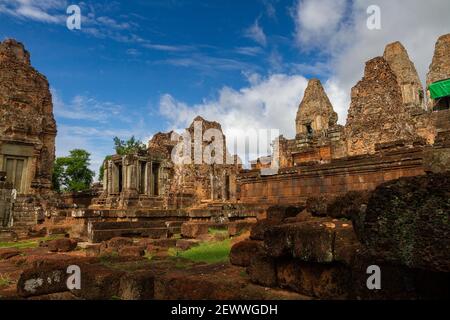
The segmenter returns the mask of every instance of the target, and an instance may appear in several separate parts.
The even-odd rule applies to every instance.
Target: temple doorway
[[[5,168],[6,174],[6,181],[12,184],[14,189],[16,189],[19,194],[24,192],[24,186],[25,168],[26,158],[20,157],[6,157],[6,164]]]

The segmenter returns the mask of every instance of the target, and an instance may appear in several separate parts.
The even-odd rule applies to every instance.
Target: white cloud
[[[79,120],[85,120],[101,122],[106,122],[110,119],[120,115],[123,121],[127,119],[124,112],[125,108],[123,106],[110,102],[101,102],[91,97],[80,95],[75,95],[68,104],[63,101],[56,90],[52,88],[51,90],[53,98],[54,114],[58,117],[66,119]]]
[[[234,51],[239,54],[250,56],[255,56],[262,53],[264,51],[260,48],[262,47],[250,47],[246,46],[248,47],[236,47]]]
[[[366,61],[374,57],[382,55],[385,47],[388,43],[399,41],[403,43],[416,67],[421,78],[424,83],[431,61],[435,42],[439,36],[450,32],[450,21],[448,17],[450,10],[450,1],[432,0],[401,0],[397,1],[385,0],[359,0],[355,1],[343,0],[302,0],[297,3],[295,21],[297,26],[296,33],[297,43],[302,49],[306,47],[319,49],[317,53],[328,57],[329,69],[333,70],[328,81],[328,87],[335,97],[330,97],[340,117],[340,122],[344,124],[349,105],[351,88],[361,79]],[[381,30],[368,30],[367,25],[367,8],[375,3],[381,10]]]
[[[248,76],[251,81],[250,86],[237,90],[225,86],[219,91],[217,99],[205,100],[200,104],[190,105],[178,100],[169,94],[163,95],[160,100],[160,112],[169,122],[169,128],[178,130],[188,127],[196,116],[199,115],[210,121],[217,121],[221,124],[229,143],[237,132],[244,132],[249,129],[264,129],[268,130],[276,129],[286,136],[292,138],[295,134],[295,117],[300,100],[307,85],[307,81],[304,77],[295,75],[275,74],[265,78],[253,74]],[[243,158],[243,154],[238,154]]]
[[[263,46],[267,46],[267,39],[263,29],[261,28],[259,24],[259,20],[257,19],[252,26],[251,26],[244,31],[244,36],[249,38],[253,40],[259,44]]]
[[[40,22],[56,24],[61,24],[66,21],[66,16],[64,14],[67,7],[67,2],[63,0],[0,0],[0,13],[1,13],[16,17],[20,19],[29,19]]]
[[[64,156],[68,155],[70,150],[77,148],[84,149],[91,153],[91,169],[98,173],[98,169],[102,162],[105,156],[113,153],[113,137],[117,136],[123,139],[127,139],[134,135],[138,139],[147,144],[148,136],[152,133],[141,114],[137,112],[130,112],[129,108],[110,102],[104,102],[88,96],[77,95],[72,98],[69,103],[65,103],[54,88],[52,92],[54,111],[58,127],[58,134],[56,140],[56,153],[58,157]]]
[[[296,18],[297,38],[300,44],[309,49],[309,50],[327,43],[339,29],[345,14],[346,4],[347,4],[346,0],[302,0],[298,2],[295,14]]]

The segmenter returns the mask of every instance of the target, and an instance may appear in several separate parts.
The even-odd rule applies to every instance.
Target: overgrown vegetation
[[[57,158],[55,162],[52,180],[54,190],[58,192],[71,192],[84,191],[89,189],[96,173],[89,169],[90,163],[90,153],[81,149],[75,149],[70,151],[70,156]]]
[[[147,148],[145,144],[141,141],[132,136],[131,138],[125,141],[117,137],[113,137],[114,145],[114,150],[117,155],[140,154],[145,152]],[[110,160],[112,156],[106,156],[102,164],[99,169],[99,181],[102,181],[104,176],[104,165],[105,161]]]
[[[192,248],[185,251],[180,251],[172,248],[167,252],[171,256],[180,257],[196,262],[215,263],[219,263],[228,261],[231,247],[231,239],[227,239],[222,241],[216,242],[206,242],[202,243],[197,246]]]
[[[0,248],[23,249],[34,248],[35,248],[39,246],[39,242],[53,240],[64,237],[63,235],[52,235],[46,237],[29,240],[25,240],[14,242],[0,242]]]
[[[221,235],[226,235],[228,234],[228,230],[226,229],[213,228],[209,228],[208,231],[209,234],[214,235],[220,234]]]

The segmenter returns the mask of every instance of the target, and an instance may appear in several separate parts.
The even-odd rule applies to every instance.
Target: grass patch
[[[208,232],[209,234],[214,235],[218,234],[222,235],[226,235],[228,234],[228,230],[226,229],[210,228],[209,227]]]
[[[0,248],[24,249],[31,248],[35,248],[39,246],[39,242],[42,241],[46,241],[64,238],[64,235],[51,235],[49,236],[35,239],[16,241],[18,242],[0,242]]]
[[[206,242],[199,245],[188,250],[184,251],[179,251],[173,248],[169,248],[168,254],[171,256],[184,258],[195,262],[216,263],[224,262],[228,261],[230,251],[231,247],[231,239],[227,239],[219,242]]]
[[[109,266],[114,262],[115,258],[116,258],[119,256],[117,252],[114,251],[109,253],[101,255],[99,258],[101,264],[108,267]]]

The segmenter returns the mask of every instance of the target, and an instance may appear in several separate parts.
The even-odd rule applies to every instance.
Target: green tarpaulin
[[[450,96],[450,79],[446,79],[448,80],[439,81],[431,84],[429,86],[430,95],[432,99],[438,99],[443,97]]]

